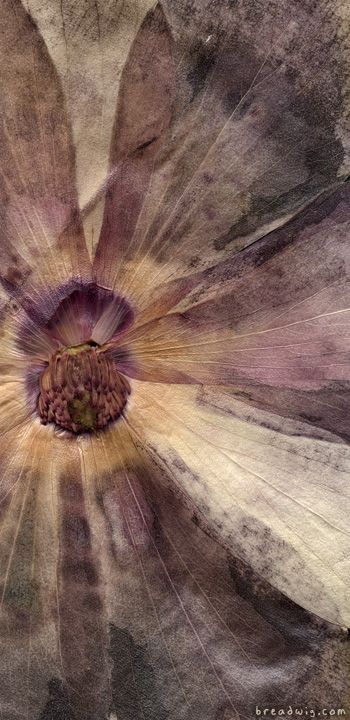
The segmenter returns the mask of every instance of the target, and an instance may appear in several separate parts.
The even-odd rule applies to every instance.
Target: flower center
[[[94,342],[79,345],[61,349],[51,356],[47,367],[40,377],[40,393],[38,401],[38,409],[43,424],[52,422],[61,427],[75,433],[87,432],[104,428],[108,423],[117,419],[122,413],[125,407],[130,390],[130,386],[126,378],[119,373],[113,360]]]

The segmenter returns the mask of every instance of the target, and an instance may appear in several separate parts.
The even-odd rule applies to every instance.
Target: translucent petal
[[[350,537],[348,522],[350,500],[347,481],[350,458],[348,445],[339,442],[336,436],[294,421],[287,421],[272,413],[249,407],[231,394],[217,389],[201,389],[191,386],[160,385],[134,382],[133,404],[130,416],[130,427],[151,449],[172,474],[174,483],[216,538],[235,554],[249,562],[258,573],[302,606],[328,620],[345,625],[349,623],[348,591],[350,579],[349,553]]]

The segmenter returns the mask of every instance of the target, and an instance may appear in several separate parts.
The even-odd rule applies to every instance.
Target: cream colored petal
[[[185,495],[202,522],[235,554],[251,563],[254,569],[276,587],[304,607],[329,620],[345,625],[349,623],[348,591],[350,579],[349,555],[350,537],[348,521],[350,501],[347,479],[350,466],[350,450],[333,435],[302,424],[284,420],[274,414],[250,408],[225,392],[188,386],[168,386],[134,382],[133,403],[130,413],[130,428],[141,437],[172,474],[175,484]]]
[[[6,297],[3,304],[0,331],[0,438],[6,435],[11,428],[16,428],[20,438],[21,433],[25,431],[32,418],[33,405],[29,389],[28,358],[19,348],[17,344],[17,333],[24,316],[15,302]]]
[[[72,0],[53,0],[47,5],[38,0],[28,0],[27,5],[43,36],[62,82],[72,125],[76,154],[77,180],[80,206],[85,214],[84,226],[89,250],[93,254],[99,238],[103,212],[103,201],[86,214],[86,209],[105,184],[108,173],[108,161],[112,129],[115,119],[116,104],[122,70],[132,43],[147,12],[154,4],[153,0],[87,0],[83,3]]]

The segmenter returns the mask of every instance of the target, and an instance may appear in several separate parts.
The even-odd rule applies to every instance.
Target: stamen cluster
[[[41,376],[40,381],[40,393],[38,403],[38,410],[43,424],[51,422],[71,432],[78,433],[102,429],[110,422],[115,420],[123,413],[130,391],[130,386],[126,378],[119,373],[112,358],[98,346],[87,343],[82,345],[63,349],[58,351],[50,357],[48,366]]]

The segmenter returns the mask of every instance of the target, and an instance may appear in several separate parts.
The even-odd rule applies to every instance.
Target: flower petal
[[[139,379],[174,382],[202,382],[212,384],[234,385],[254,401],[263,403],[265,398],[270,408],[280,411],[286,397],[287,414],[348,435],[349,427],[342,408],[347,402],[350,373],[349,321],[350,317],[350,256],[348,240],[350,228],[350,190],[345,185],[332,194],[318,200],[282,229],[277,230],[228,261],[197,277],[198,283],[177,306],[176,310],[135,330],[126,342],[134,361],[129,372]]]
[[[124,0],[120,2],[100,0],[88,0],[74,2],[63,0],[44,5],[41,0],[30,0],[30,13],[34,17],[60,75],[72,127],[75,147],[77,182],[80,206],[85,220],[84,227],[89,251],[94,252],[99,238],[103,201],[94,204],[94,198],[101,195],[108,171],[108,159],[112,129],[115,117],[116,97],[127,55],[138,30],[147,12],[154,4],[154,0]],[[93,211],[89,212],[92,203]]]
[[[243,562],[236,561],[199,527],[192,505],[185,506],[174,489],[172,478],[154,462],[127,426],[121,424],[94,445],[95,465],[91,460],[91,451],[85,446],[86,487],[90,487],[90,518],[99,558],[105,573],[106,604],[109,618],[109,650],[111,665],[111,715],[131,720],[147,717],[151,720],[179,719],[204,720],[250,717],[258,702],[275,702],[293,695],[317,702],[328,693],[343,698],[343,658],[335,631],[287,601],[256,577]],[[329,639],[333,636],[336,643],[339,686],[326,691],[320,660],[330,649]],[[315,686],[304,680],[310,670]],[[330,667],[334,662],[330,652]]]
[[[38,717],[46,696],[46,685],[53,667],[58,668],[59,656],[55,633],[54,615],[56,604],[55,599],[57,538],[55,532],[54,505],[52,495],[52,457],[47,435],[43,438],[41,425],[31,425],[23,432],[1,437],[1,464],[2,470],[1,493],[0,566],[1,587],[0,594],[1,658],[1,672],[0,705],[1,713],[9,720],[17,720],[18,716]],[[47,458],[47,467],[43,468],[42,457]]]
[[[112,253],[113,236],[119,239],[112,258],[107,252],[106,273],[118,292],[125,292],[141,311],[153,298],[155,285],[211,267],[287,221],[310,201],[348,172],[346,111],[347,93],[342,73],[348,59],[341,29],[341,19],[322,5],[273,1],[256,7],[242,1],[229,8],[226,2],[200,4],[166,3],[167,15],[174,38],[173,52],[177,68],[177,97],[171,136],[158,156],[141,211],[139,202],[125,204],[104,242]],[[110,186],[108,193],[134,196],[134,187],[143,182],[143,173],[135,166],[135,177],[123,176],[123,185]],[[138,90],[142,106],[142,85]]]
[[[168,128],[171,116],[173,94],[174,74],[169,31],[162,8],[159,4],[148,13],[136,37],[123,72],[119,95],[115,127],[113,133],[111,152],[111,171],[113,183],[107,194],[100,240],[96,252],[95,267],[99,281],[112,283],[116,272],[115,259],[122,256],[133,237],[136,224],[151,177],[156,157],[164,141],[164,135]]]
[[[4,300],[0,315],[1,320],[0,325],[0,438],[13,428],[18,432],[23,430],[31,418],[32,404],[28,402],[28,389],[27,382],[28,358],[19,349],[17,344],[18,330],[20,320],[25,314],[13,299],[9,300],[5,293]]]
[[[199,389],[195,387],[134,383],[133,404],[130,414],[130,424],[136,434],[142,437],[172,474],[176,485],[216,537],[236,555],[251,563],[255,571],[302,606],[328,620],[345,625],[350,624],[348,594],[350,576],[349,554],[350,538],[348,523],[350,500],[347,484],[350,458],[349,446],[338,441],[336,436],[301,423],[286,421],[271,413],[250,408],[231,395],[217,389]]]
[[[0,219],[2,228],[1,253],[1,277],[6,289],[15,294],[34,293],[38,296],[47,285],[56,284],[71,275],[84,276],[88,271],[88,256],[79,218],[75,181],[74,150],[60,82],[44,43],[34,23],[19,0],[5,0],[1,3],[0,18],[1,29],[0,42],[1,82],[0,127],[1,161],[0,184]]]
[[[76,444],[54,435],[38,423],[32,425],[28,438],[22,438],[16,452],[12,446],[12,459],[4,478],[12,481],[12,494],[5,507],[0,533],[1,555],[1,639],[2,679],[0,691],[0,710],[8,720],[14,720],[23,714],[30,718],[63,717],[67,720],[95,720],[106,716],[109,701],[108,688],[109,681],[107,645],[107,625],[103,611],[97,559],[93,555],[79,452]]]
[[[21,714],[42,720],[63,717],[67,720],[95,720],[106,717],[127,720],[208,720],[250,717],[258,704],[328,704],[341,707],[345,704],[347,649],[344,632],[304,612],[256,576],[244,563],[234,558],[200,527],[200,519],[174,490],[171,477],[148,454],[125,422],[119,424],[99,438],[85,438],[78,444],[34,423],[26,442],[22,439],[17,456],[11,446],[12,463],[5,471],[9,484],[14,484],[9,503],[1,505],[1,638],[2,680],[0,690],[0,709],[6,720],[16,720]]]

